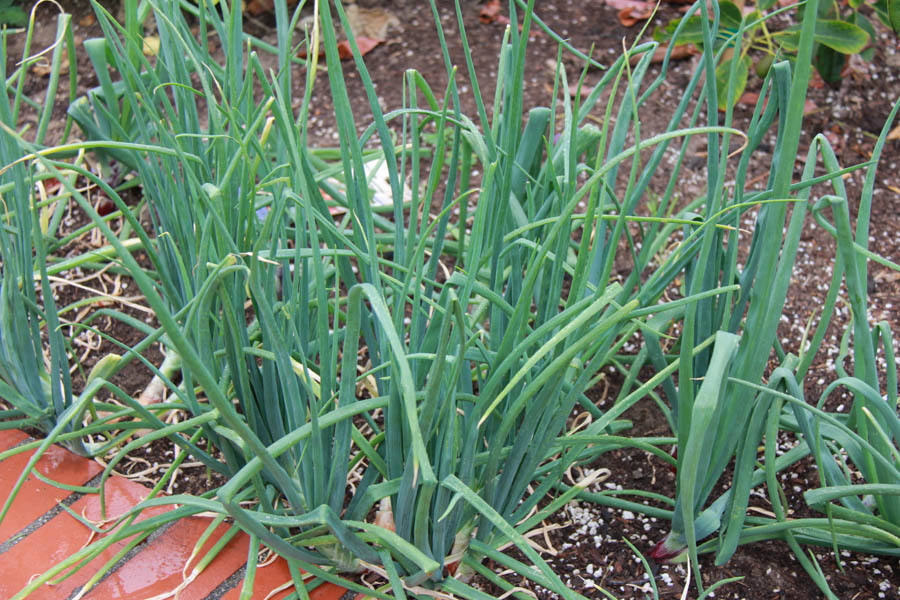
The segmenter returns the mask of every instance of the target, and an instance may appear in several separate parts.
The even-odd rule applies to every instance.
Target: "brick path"
[[[183,573],[189,573],[204,555],[230,528],[222,524],[210,537],[197,557],[185,568],[196,543],[210,524],[209,518],[191,517],[177,521],[157,537],[139,547],[139,551],[104,578],[84,596],[84,600],[148,600],[172,592],[181,585],[177,600],[239,600],[242,580],[235,576],[246,563],[250,539],[242,532],[232,538],[214,560],[197,576],[185,586]],[[0,599],[9,600],[38,576],[75,553],[91,541],[91,529],[57,506],[72,493],[43,482],[30,474],[0,526]],[[54,445],[39,460],[35,469],[52,480],[72,486],[83,485],[103,471],[98,464]],[[121,541],[107,549],[86,566],[67,579],[38,587],[27,599],[66,600],[73,597],[95,572],[127,544]],[[119,515],[145,498],[148,492],[146,487],[114,475],[106,482],[107,515]],[[279,558],[274,564],[257,569],[252,600],[276,600],[286,597],[293,589],[271,593],[291,579],[286,562]],[[4,503],[33,452],[23,452],[0,462],[0,507]],[[93,521],[100,519],[100,500],[98,494],[85,494],[69,505],[73,511]],[[338,600],[347,590],[327,582],[310,593],[311,600]],[[0,452],[26,441],[29,437],[20,431],[0,431]],[[145,519],[171,509],[160,507],[143,511],[139,519]]]

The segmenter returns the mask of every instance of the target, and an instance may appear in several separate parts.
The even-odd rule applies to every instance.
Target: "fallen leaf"
[[[360,37],[355,40],[361,56],[364,56],[380,44],[382,40],[366,37]],[[343,60],[349,59],[353,57],[349,41],[343,41],[337,44],[340,57]]]
[[[737,102],[744,105],[755,106],[759,99],[759,94],[755,92],[745,92],[738,100]],[[811,114],[818,110],[818,106],[811,100],[807,99],[804,105],[804,116]],[[763,105],[763,110],[767,103],[767,98]]]
[[[500,4],[499,0],[487,0],[481,7],[479,10],[479,19],[482,23],[489,24],[494,22],[499,15],[500,9]]]
[[[62,185],[59,179],[54,177],[52,177],[42,181],[41,183],[44,187],[46,194],[51,195],[60,189]]]
[[[654,5],[650,5],[649,7],[628,7],[620,9],[617,16],[621,24],[626,27],[631,27],[637,24],[638,22],[649,19],[653,15],[654,9]]]
[[[30,68],[32,73],[37,76],[42,77],[50,75],[52,71],[51,62],[45,58],[41,58],[39,61],[34,63]],[[60,62],[60,73],[64,73],[68,72],[69,63],[68,58],[65,54]]]
[[[589,85],[582,85],[580,89],[580,98],[587,98],[593,90],[593,87]],[[569,95],[574,98],[579,92],[579,85],[576,83],[574,83],[569,85]],[[554,139],[554,143],[559,140]]]
[[[274,0],[251,0],[245,3],[244,10],[246,12],[253,16],[257,16],[265,12],[273,10],[274,6]]]
[[[700,53],[698,48],[693,44],[682,44],[674,47],[669,60],[680,60],[689,58]],[[651,59],[651,63],[658,63],[664,60],[668,47],[662,46],[656,49]],[[631,64],[636,64],[640,58],[640,54],[632,57]]]
[[[496,23],[505,25],[510,23],[509,18],[500,13],[500,0],[487,0],[481,7],[479,10],[479,19],[481,23],[488,24]]]
[[[94,208],[100,216],[105,216],[118,209],[115,204],[110,198],[104,196],[98,200]]]
[[[49,61],[43,60],[33,64],[30,69],[33,74],[39,77],[44,77],[49,75],[52,71],[52,69]]]
[[[299,48],[297,52],[297,56],[302,59],[306,59],[308,55],[306,46],[304,46]],[[324,48],[320,46],[320,49],[318,54],[319,58],[324,57]]]
[[[357,37],[356,42],[361,56],[364,56],[380,44],[382,43],[382,40],[366,37]],[[345,40],[337,43],[337,46],[340,59],[345,60],[351,59],[353,56],[349,41]],[[303,47],[298,50],[298,56],[303,59],[307,58],[306,48]],[[324,57],[325,54],[324,47],[320,47],[319,58]]]
[[[639,9],[643,9],[655,6],[655,3],[647,2],[643,0],[606,0],[606,4],[614,9],[621,10],[628,8]]]
[[[891,141],[900,139],[900,125],[899,125],[889,132],[886,139]]]

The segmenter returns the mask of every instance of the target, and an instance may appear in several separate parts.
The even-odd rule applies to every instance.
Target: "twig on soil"
[[[55,276],[48,275],[48,280],[55,283],[72,287],[94,294],[111,302],[119,304],[147,314],[153,315],[153,311],[149,308],[135,302],[144,299],[141,295],[129,297],[124,297],[104,292],[76,282]],[[36,281],[40,277],[35,277]]]

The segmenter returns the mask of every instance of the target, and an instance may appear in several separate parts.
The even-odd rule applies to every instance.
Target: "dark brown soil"
[[[570,586],[591,598],[602,597],[593,586],[600,585],[621,599],[651,597],[646,572],[624,539],[645,553],[669,530],[665,521],[582,502],[556,514],[550,522],[561,527],[548,533],[553,552],[544,556]],[[871,64],[853,59],[846,78],[837,89],[814,81],[809,94],[816,107],[805,123],[804,146],[819,132],[829,137],[843,166],[867,160],[892,105],[900,96],[900,54],[895,36],[883,31]],[[400,107],[402,71],[417,68],[435,91],[443,91],[447,77],[428,3],[415,0],[366,1],[389,8],[398,18],[386,41],[365,56],[382,108]],[[753,600],[800,600],[823,597],[783,542],[773,541],[742,547],[727,565],[715,568],[707,557],[701,563],[705,585],[730,577],[745,577],[718,590],[715,596]],[[812,222],[805,231],[779,336],[786,350],[797,352],[809,320],[816,321],[830,280],[835,250],[831,236]],[[617,56],[639,29],[620,26],[615,11],[601,0],[537,1],[537,13],[579,50],[593,50],[600,61]],[[900,598],[900,561],[843,552],[837,559],[829,549],[812,549],[839,599]],[[869,246],[874,252],[900,263],[900,140],[886,145],[876,183]],[[667,465],[640,451],[622,451],[606,453],[594,467],[611,471],[598,489],[633,488],[674,496],[675,481]],[[496,77],[496,59],[504,26],[479,22],[477,2],[460,2],[482,92],[490,99]],[[558,46],[545,33],[534,33],[528,51],[529,69],[525,79],[525,107],[549,105]],[[895,332],[900,331],[900,277],[890,269],[869,263],[871,320],[888,322]],[[644,135],[664,130],[670,108],[696,64],[690,59],[673,65],[669,81],[641,114]],[[826,336],[825,347],[813,366],[805,393],[813,401],[836,375],[834,362],[842,333],[849,322],[849,309],[842,305]],[[97,85],[80,42],[100,34],[85,0],[60,2],[72,15],[79,51],[80,89]],[[326,76],[321,73],[314,86],[314,145],[337,145],[337,137],[331,117],[332,104]],[[804,461],[785,474],[783,484],[788,504],[798,517],[812,514],[803,501],[802,492],[818,484],[815,467]],[[459,81],[469,90],[452,1],[437,2],[453,63],[460,65]],[[634,435],[665,435],[669,429],[660,412],[649,403],[638,405],[625,416],[635,422]],[[652,565],[661,598],[680,598],[687,574],[682,566]],[[359,76],[348,63],[344,68],[353,109],[361,129],[368,124],[369,105]],[[703,157],[698,155],[689,158],[680,184],[686,196],[699,195],[706,183]],[[119,375],[116,381],[127,393],[138,394],[150,378],[149,370],[135,362]],[[52,42],[54,13],[49,3],[42,5],[33,50],[41,50]],[[181,471],[178,491],[200,492],[212,484],[201,467]],[[134,456],[160,465],[171,461],[171,443],[162,441],[148,448],[149,454]],[[135,332],[109,320],[104,331],[128,344],[136,342]],[[267,14],[248,20],[248,27],[258,36],[271,39]],[[29,76],[25,92],[40,100],[46,81],[37,74]],[[21,54],[21,35],[10,38],[7,62],[8,73]],[[61,91],[50,140],[63,131],[65,99]],[[857,171],[845,180],[852,198],[859,198],[863,177]],[[825,403],[830,410],[845,411],[850,401],[838,393]],[[115,346],[105,341],[85,358],[84,368]],[[575,80],[583,67],[578,59],[564,59],[570,81]],[[60,286],[61,306],[81,296],[68,286]],[[676,6],[663,5],[662,23],[678,14]],[[463,98],[465,112],[477,114],[470,93]],[[738,105],[737,120],[749,118],[752,107]],[[158,365],[162,357],[154,348],[145,358]],[[600,80],[600,70],[588,71],[587,84]],[[608,407],[615,395],[615,382],[605,400]],[[511,574],[508,581],[531,588]],[[539,598],[551,597],[543,590],[533,590]],[[138,460],[125,469],[141,470]],[[759,88],[759,81],[751,80],[749,89]],[[760,498],[757,506],[764,510],[767,502]],[[760,164],[771,159],[762,152]],[[752,226],[752,213],[743,225]],[[695,587],[686,597],[696,597]],[[824,187],[815,194],[829,193]]]

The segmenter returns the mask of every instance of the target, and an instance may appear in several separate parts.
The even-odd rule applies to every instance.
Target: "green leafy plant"
[[[892,29],[893,33],[900,33],[900,5],[896,1],[886,0],[877,0],[871,5],[881,20]]]
[[[739,98],[753,73],[763,79],[773,63],[783,57],[794,60],[798,52],[800,22],[809,3],[799,3],[796,13],[797,24],[774,32],[768,23],[773,17],[783,14],[795,6],[776,8],[774,0],[757,2],[753,10],[742,2],[725,1],[718,3],[718,9],[707,17],[719,20],[718,34],[713,38],[713,46],[719,54],[716,76],[720,78],[720,90],[724,89],[722,82],[727,78],[733,63],[738,73],[735,101]],[[824,80],[830,83],[838,83],[848,55],[858,54],[871,61],[877,39],[873,26],[862,10],[868,8],[880,15],[885,14],[865,3],[850,4],[846,9],[837,3],[822,3],[818,4],[812,61]],[[670,22],[655,32],[656,39],[663,41],[671,40],[676,29],[679,29],[678,43],[692,43],[702,46],[704,42],[702,16],[694,14]],[[719,108],[724,109],[725,98],[720,95]]]
[[[868,15],[875,14],[896,33],[900,25],[897,15],[900,10],[900,4],[895,0],[879,0],[879,2],[853,1],[842,3],[820,3],[817,10],[816,42],[813,52],[813,63],[819,73],[826,82],[833,84],[839,83],[849,55],[860,54],[865,60],[872,60],[878,37]],[[796,47],[796,32],[800,29],[795,26],[787,30],[790,35],[784,37],[784,47],[792,53]],[[801,6],[798,10],[798,20],[802,19],[805,6]]]
[[[0,26],[4,25],[21,26],[25,24],[27,20],[27,16],[20,6],[20,0],[0,0]]]

